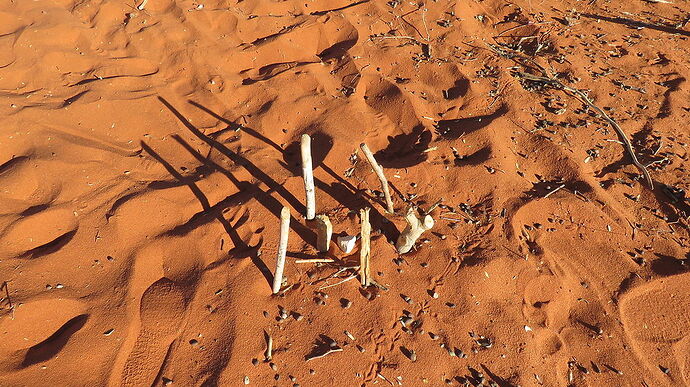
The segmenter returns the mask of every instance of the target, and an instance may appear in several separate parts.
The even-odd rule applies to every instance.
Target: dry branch
[[[274,294],[278,293],[282,285],[285,260],[287,249],[289,231],[290,217],[290,211],[288,207],[284,207],[281,211],[280,237],[277,255],[276,266],[274,277],[272,290]]]
[[[388,213],[394,213],[393,203],[391,197],[388,186],[388,182],[385,176],[382,168],[377,162],[374,156],[368,147],[365,143],[361,143],[360,147],[364,154],[367,160],[380,181],[383,193],[385,198],[387,210]]]
[[[518,76],[523,79],[544,84],[563,91],[572,95],[597,113],[608,122],[610,126],[614,129],[624,146],[626,151],[630,157],[634,166],[641,172],[645,179],[650,190],[653,190],[654,184],[650,174],[645,166],[638,160],[631,142],[616,121],[606,114],[604,110],[595,105],[593,101],[582,91],[566,85],[552,75],[549,71],[539,64],[533,59],[515,50],[504,47],[498,47],[490,44],[489,47],[493,52],[502,57],[513,60],[526,68],[533,68],[542,73],[542,77],[524,72],[517,72]]]

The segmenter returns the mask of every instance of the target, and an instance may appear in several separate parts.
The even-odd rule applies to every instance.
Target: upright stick
[[[371,226],[369,222],[369,214],[370,208],[360,209],[361,227],[361,238],[360,261],[360,266],[359,271],[361,284],[364,288],[370,285],[370,242]]]
[[[290,211],[288,207],[284,207],[281,211],[280,238],[277,255],[276,266],[272,290],[274,295],[279,292],[283,281],[283,274],[288,241],[290,218]]]
[[[368,147],[365,143],[361,143],[360,146],[367,160],[380,181],[382,189],[385,199],[387,208],[387,212],[392,214],[394,212],[393,203],[390,194],[387,180],[385,176],[382,168],[377,162],[374,156]]]
[[[311,149],[311,137],[307,134],[303,134],[301,137],[301,148],[302,168],[304,183],[306,194],[306,220],[313,220],[316,214],[315,192],[313,176]]]

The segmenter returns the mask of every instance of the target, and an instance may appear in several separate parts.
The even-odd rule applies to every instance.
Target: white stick
[[[315,216],[315,223],[317,231],[317,250],[320,252],[328,252],[332,235],[332,225],[330,221],[328,216],[323,214]]]
[[[430,215],[426,215],[422,218],[419,218],[416,214],[414,209],[410,207],[405,217],[408,224],[401,234],[396,242],[396,248],[399,254],[404,254],[410,251],[419,237],[421,236],[423,232],[432,228],[434,224],[434,220]]]
[[[387,208],[387,212],[392,214],[394,212],[393,203],[390,194],[387,180],[385,176],[382,168],[377,162],[374,156],[368,147],[365,143],[361,143],[360,146],[367,160],[371,166],[373,170],[377,176],[381,184],[385,199]]]
[[[312,263],[333,263],[335,259],[327,258],[324,258],[320,259],[301,259],[295,260],[296,265],[297,264]]]
[[[312,167],[311,144],[311,137],[307,134],[303,134],[301,137],[301,147],[302,169],[306,194],[306,219],[310,220],[314,219],[316,213],[315,192]]]
[[[361,236],[360,259],[360,266],[359,271],[361,283],[363,287],[369,286],[371,282],[370,279],[370,240],[371,226],[369,222],[369,214],[370,208],[360,209],[361,225]]]
[[[284,207],[281,211],[280,238],[277,255],[276,266],[272,290],[274,295],[279,292],[283,281],[283,274],[288,241],[290,218],[290,211],[288,207]]]

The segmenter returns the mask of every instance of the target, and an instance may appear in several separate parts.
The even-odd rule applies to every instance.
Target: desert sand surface
[[[688,145],[690,141],[690,2],[686,0],[513,0],[402,1],[398,0],[0,0],[0,386],[373,386],[690,386],[690,266]],[[300,140],[305,133],[311,137],[317,213],[329,216],[334,233],[329,252],[318,253],[314,225],[306,221]],[[363,288],[359,276],[361,240],[348,255],[336,246],[335,237],[360,233],[360,209],[371,208],[370,286]],[[406,225],[407,208],[433,217],[434,227],[423,233],[409,253],[399,255],[394,244]],[[278,294],[272,294],[282,207],[291,212],[284,281]],[[359,147],[366,142],[389,181],[395,213],[388,213],[379,182]]]

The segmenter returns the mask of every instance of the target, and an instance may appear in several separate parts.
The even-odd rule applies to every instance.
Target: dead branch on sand
[[[653,190],[654,184],[650,174],[645,166],[638,160],[631,142],[616,121],[606,114],[604,110],[595,105],[593,101],[582,91],[566,85],[556,78],[545,68],[539,64],[533,59],[517,51],[501,46],[489,45],[490,50],[504,58],[513,60],[526,68],[533,68],[541,72],[541,76],[531,74],[524,72],[516,72],[517,77],[530,81],[535,82],[558,89],[570,94],[592,109],[608,122],[610,126],[614,129],[632,160],[633,165],[642,173],[650,190]]]

